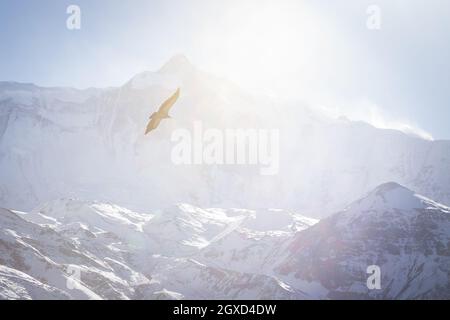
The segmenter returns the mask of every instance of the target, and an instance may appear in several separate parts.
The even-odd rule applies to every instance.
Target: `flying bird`
[[[180,88],[178,88],[176,92],[170,97],[165,101],[163,103],[160,107],[158,111],[153,113],[150,117],[150,120],[148,124],[146,129],[145,134],[146,135],[157,128],[162,120],[165,119],[170,118],[169,113],[170,110],[174,104],[175,104],[179,97],[180,93]]]

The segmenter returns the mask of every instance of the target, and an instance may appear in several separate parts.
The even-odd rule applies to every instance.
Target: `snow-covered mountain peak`
[[[405,187],[395,182],[389,182],[381,185],[374,189],[373,191],[369,192],[367,196],[356,202],[347,209],[351,211],[353,210],[364,211],[388,209],[401,210],[423,209],[427,206],[426,201],[427,199],[417,194]]]
[[[392,182],[387,182],[380,185],[374,189],[374,192],[379,193],[387,193],[394,190],[400,189],[408,193],[412,193],[412,191],[407,188],[396,182],[390,181]]]
[[[402,228],[406,230],[413,228],[418,221],[424,219],[448,219],[450,216],[450,208],[414,192],[403,186],[396,183],[391,182],[380,185],[361,199],[351,204],[343,211],[328,219],[338,227],[345,229],[347,234],[353,234],[355,230],[363,230],[376,228],[387,229],[398,229]]]
[[[322,220],[314,226],[296,235],[288,250],[289,255],[280,265],[277,270],[286,277],[285,282],[312,287],[313,282],[320,290],[313,290],[314,294],[329,299],[375,298],[388,299],[415,299],[448,297],[448,272],[447,267],[449,262],[450,212],[449,208],[417,194],[410,190],[396,183],[386,183],[376,188],[360,201],[355,202],[344,211]],[[369,290],[366,284],[367,276],[366,270],[369,265],[379,266],[382,273],[381,290]]]
[[[163,66],[159,71],[159,73],[164,74],[173,74],[186,73],[194,71],[195,69],[194,65],[190,62],[186,56],[182,54],[179,54],[174,56],[166,62]]]
[[[163,74],[155,72],[146,71],[138,74],[131,79],[124,87],[127,88],[137,90],[143,90],[152,87],[156,86],[157,87],[161,87],[165,89],[174,90],[179,87],[181,83],[181,79],[179,77],[169,74]]]
[[[161,87],[165,89],[172,90],[181,87],[186,80],[191,79],[198,72],[195,66],[191,64],[187,58],[183,55],[177,55],[173,57],[156,72],[150,71],[146,71],[138,74],[131,79],[125,86],[126,87],[138,90],[146,89],[150,87]]]

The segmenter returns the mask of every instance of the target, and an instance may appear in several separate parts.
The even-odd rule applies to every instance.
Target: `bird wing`
[[[162,119],[159,117],[157,116],[155,116],[151,118],[146,128],[145,135],[146,135],[158,127]]]
[[[146,128],[145,135],[146,135],[158,127],[163,118],[167,117],[169,111],[174,104],[175,104],[179,97],[180,93],[180,88],[178,88],[176,92],[170,97],[165,101],[163,103],[160,107],[158,111],[154,113],[150,116],[150,120]]]
[[[180,95],[180,88],[178,88],[176,92],[170,97],[165,101],[163,103],[160,107],[158,111],[158,115],[159,114],[167,116],[169,112],[169,111],[176,102],[178,99]]]

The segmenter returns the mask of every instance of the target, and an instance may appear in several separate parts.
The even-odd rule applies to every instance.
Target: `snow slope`
[[[349,299],[449,299],[450,247],[450,208],[415,193],[396,183],[386,183],[378,187],[340,212],[319,221],[285,210],[204,209],[186,204],[175,205],[151,213],[138,213],[112,204],[66,199],[51,202],[29,213],[0,210],[0,294],[3,299]],[[366,284],[369,275],[365,272],[370,265],[379,265],[381,272],[381,289],[369,290]],[[69,269],[80,269],[79,287],[72,289],[68,285],[72,278]]]
[[[450,293],[450,208],[417,194],[396,183],[385,183],[360,200],[355,202],[343,211],[323,220],[311,228],[297,235],[285,252],[286,256],[276,269],[283,279],[295,287],[314,286],[313,297],[317,298],[346,299],[375,298],[380,299],[450,299]],[[369,290],[365,283],[369,276],[366,272],[369,265],[378,265],[381,271],[381,290]]]
[[[5,300],[25,300],[40,299],[44,300],[63,299],[69,299],[70,296],[59,290],[53,287],[46,285],[26,274],[17,270],[0,265],[0,299]]]
[[[226,262],[221,266],[218,261],[207,261],[208,252],[221,250],[224,257],[232,250],[242,250],[241,255],[245,255],[252,243],[242,242],[234,245],[226,240],[236,233],[247,234],[249,239],[255,234],[274,234],[293,235],[300,227],[305,228],[316,221],[297,214],[281,211],[258,212],[246,210],[203,209],[186,204],[175,205],[152,213],[137,213],[116,205],[94,202],[85,202],[73,199],[61,199],[46,204],[28,213],[1,209],[0,214],[0,265],[5,268],[0,284],[3,299],[171,299],[189,298],[194,299],[210,298],[245,299],[255,297],[269,299],[279,298],[293,299],[302,297],[301,293],[291,289],[275,277],[260,271],[252,253],[243,263],[254,263],[252,268],[244,269]],[[272,255],[277,243],[269,243],[258,250],[261,255]],[[268,218],[276,220],[278,214],[284,218],[273,224],[274,230],[261,231],[261,226],[266,225]],[[73,289],[73,270],[79,270],[80,278],[75,280],[78,285]]]

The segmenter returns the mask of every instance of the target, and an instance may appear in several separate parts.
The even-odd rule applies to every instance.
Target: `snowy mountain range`
[[[316,222],[293,213],[272,211],[259,213],[245,210],[202,209],[185,204],[170,207],[165,210],[151,214],[139,214],[117,206],[98,203],[87,203],[69,199],[52,202],[35,211],[24,213],[2,210],[0,217],[2,228],[0,241],[2,273],[0,277],[0,297],[5,298],[111,299],[208,298],[283,298],[295,298],[294,293],[288,290],[275,277],[250,270],[239,270],[241,266],[227,267],[217,259],[211,259],[212,253],[238,255],[244,259],[238,263],[258,262],[264,258],[261,254],[272,255],[277,251],[277,243]],[[278,215],[284,218],[275,226],[278,230],[263,230],[257,226],[269,219],[277,219]],[[71,273],[74,269],[79,270],[79,281],[70,291]],[[229,238],[234,238],[238,243],[230,248]],[[230,263],[235,263],[234,258],[223,257]]]
[[[0,298],[7,299],[348,299],[449,299],[450,247],[450,209],[415,193],[395,183],[388,183],[380,186],[342,211],[319,222],[291,212],[279,210],[203,209],[186,204],[181,204],[148,214],[141,214],[110,204],[84,202],[70,199],[54,201],[28,213],[1,209],[0,258]],[[370,265],[378,265],[381,270],[381,290],[368,290],[366,268]],[[74,278],[74,269],[80,276]]]
[[[0,82],[0,197],[0,211],[0,299],[412,299],[450,299],[450,141],[431,141],[392,130],[377,129],[365,123],[331,118],[300,102],[289,102],[248,94],[230,82],[199,70],[183,56],[176,56],[158,71],[138,74],[121,87],[100,89],[43,88],[36,85]],[[178,128],[191,128],[194,121],[201,121],[205,127],[220,129],[233,128],[280,129],[280,170],[277,175],[263,176],[251,165],[175,165],[171,160],[171,132]],[[163,121],[156,131],[144,137],[148,116],[177,88],[181,88],[181,97],[171,112],[172,119]],[[366,268],[371,265],[379,266],[381,273],[381,289],[368,289]]]

